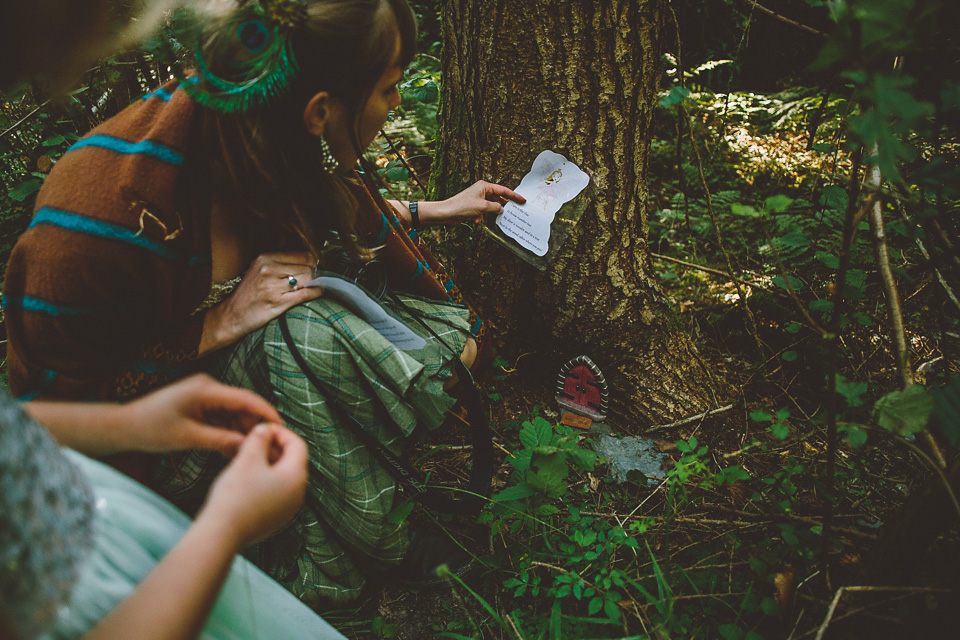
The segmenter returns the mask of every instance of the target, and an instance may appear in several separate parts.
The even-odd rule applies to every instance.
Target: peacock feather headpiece
[[[195,50],[198,80],[183,83],[185,90],[198,102],[208,108],[225,113],[243,112],[263,106],[286,89],[298,69],[292,45],[292,35],[308,21],[307,9],[303,0],[242,0],[233,11],[218,17],[202,20],[203,24],[194,27],[196,35]]]

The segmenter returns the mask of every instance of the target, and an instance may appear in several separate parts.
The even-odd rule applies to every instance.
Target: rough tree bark
[[[614,405],[628,429],[689,415],[717,406],[712,394],[710,376],[658,284],[647,248],[647,173],[652,117],[660,72],[659,38],[664,0],[445,0],[443,7],[444,46],[441,124],[431,189],[435,197],[446,197],[481,177],[515,187],[541,149],[553,149],[592,173],[597,194],[553,264],[541,273],[484,235],[483,229],[464,226],[440,236],[462,288],[480,304],[503,352],[512,355],[533,351],[553,354],[551,365],[583,352],[602,366],[614,385]]]

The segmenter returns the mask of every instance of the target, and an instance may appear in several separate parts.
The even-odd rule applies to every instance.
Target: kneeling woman
[[[469,309],[457,304],[454,287],[411,227],[458,222],[500,210],[499,197],[523,200],[506,188],[481,181],[445,202],[421,202],[418,211],[384,201],[366,173],[353,169],[399,99],[397,84],[412,55],[416,33],[412,14],[405,0],[264,0],[240,2],[206,21],[195,79],[167,84],[85,136],[58,162],[38,196],[35,218],[12,253],[4,293],[11,388],[17,396],[113,399],[135,396],[200,368],[213,368],[225,381],[253,388],[270,399],[310,446],[312,499],[291,526],[250,555],[308,603],[349,600],[358,594],[369,568],[397,565],[409,548],[406,527],[386,519],[393,506],[394,482],[345,428],[338,408],[343,408],[397,450],[414,427],[436,427],[453,400],[445,393],[455,357],[470,362],[477,351]],[[424,349],[402,352],[318,289],[303,288],[332,241],[357,264],[375,257],[385,270],[389,287],[404,300],[394,312],[418,332],[421,320],[430,327]],[[170,470],[153,461],[123,459],[116,465],[139,478],[145,477],[186,507],[216,469],[211,461],[194,458]],[[276,318],[288,311],[289,328],[314,371],[328,387],[320,398],[283,347]]]

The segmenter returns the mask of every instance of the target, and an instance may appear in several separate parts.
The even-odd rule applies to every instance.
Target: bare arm
[[[478,219],[487,214],[499,214],[502,210],[502,203],[509,199],[522,204],[526,201],[522,196],[503,186],[483,181],[479,181],[461,192],[443,201],[418,201],[418,213],[421,227],[445,224],[451,224]],[[390,203],[406,221],[411,222],[411,214],[406,202],[391,200]]]
[[[127,404],[85,403],[53,401],[30,401],[23,407],[36,420],[47,427],[60,444],[94,457],[125,451],[160,452],[193,448],[217,450],[227,455],[235,454],[246,432],[260,422],[282,423],[281,418],[274,408],[261,397],[249,391],[227,386],[199,373]]]

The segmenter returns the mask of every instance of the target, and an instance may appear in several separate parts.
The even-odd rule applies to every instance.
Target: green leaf
[[[730,207],[733,214],[745,217],[756,218],[760,216],[760,214],[754,207],[737,203],[731,203]]]
[[[22,202],[28,197],[40,189],[42,182],[38,179],[32,179],[22,182],[13,189],[8,192],[8,196],[13,200],[17,202]]]
[[[960,448],[960,377],[953,377],[945,386],[931,390],[935,403],[930,418],[930,428],[943,435],[954,448]]]
[[[775,423],[769,427],[769,431],[773,437],[780,441],[784,440],[789,434],[789,425],[782,423]]]
[[[815,252],[815,258],[821,261],[826,266],[831,269],[837,269],[839,266],[839,257],[831,253],[820,251]]]
[[[533,453],[533,449],[522,449],[513,452],[510,456],[507,457],[507,461],[516,469],[521,472],[526,471],[529,467]]]
[[[786,362],[792,362],[798,359],[798,353],[793,350],[788,350],[781,355],[782,359]]]
[[[780,605],[772,598],[764,598],[760,604],[760,608],[763,613],[769,616],[778,616],[781,611]]]
[[[526,481],[533,488],[551,496],[560,496],[566,489],[565,481],[568,474],[567,462],[563,454],[557,453],[546,455],[534,453],[529,469],[526,474]]]
[[[843,436],[851,447],[855,449],[858,449],[867,443],[868,435],[865,430],[854,424],[849,425],[843,425],[838,428],[838,430]]]
[[[48,138],[42,142],[42,145],[50,147],[59,145],[65,142],[66,138],[62,135],[57,134]]]
[[[784,325],[784,330],[792,334],[796,334],[801,330],[803,325],[799,322],[795,321],[790,321]]]
[[[749,414],[751,419],[756,422],[771,422],[773,419],[772,415],[767,411],[758,409],[759,410],[755,410]]]
[[[604,604],[604,610],[609,619],[615,620],[620,618],[620,610],[615,600],[611,598],[606,600]]]
[[[880,398],[875,404],[873,410],[873,417],[881,427],[904,436],[916,433],[924,429],[934,408],[935,402],[934,396],[923,386],[914,384],[901,391],[893,391]]]
[[[784,212],[792,203],[794,200],[784,195],[775,195],[766,199],[764,206],[764,211],[779,212]]]
[[[793,231],[779,238],[780,242],[784,244],[786,247],[795,248],[804,248],[808,246],[810,242],[809,237],[804,233],[797,231]]]
[[[603,599],[598,596],[591,599],[588,605],[588,614],[593,615],[599,612],[603,607]]]
[[[669,108],[683,102],[689,95],[689,90],[676,85],[671,87],[669,91],[665,95],[661,95],[658,101],[661,107],[665,108]]]
[[[834,308],[834,304],[831,300],[823,299],[812,300],[808,305],[808,309],[812,311],[819,312],[832,312]]]
[[[773,284],[785,290],[788,290],[787,283],[788,282],[792,290],[796,291],[802,288],[803,282],[796,277],[788,275],[786,279],[782,276],[777,276],[772,279]]]
[[[504,502],[520,500],[524,499],[534,494],[535,490],[529,485],[525,483],[521,483],[507,488],[495,495],[492,499],[496,502]]]
[[[868,387],[867,383],[863,382],[848,381],[841,375],[837,373],[835,383],[835,391],[845,398],[848,406],[852,408],[860,406],[864,403],[861,397],[866,392]]]
[[[386,170],[384,174],[386,178],[391,181],[403,181],[409,179],[409,171],[405,167],[399,166],[401,167],[393,167]]]

